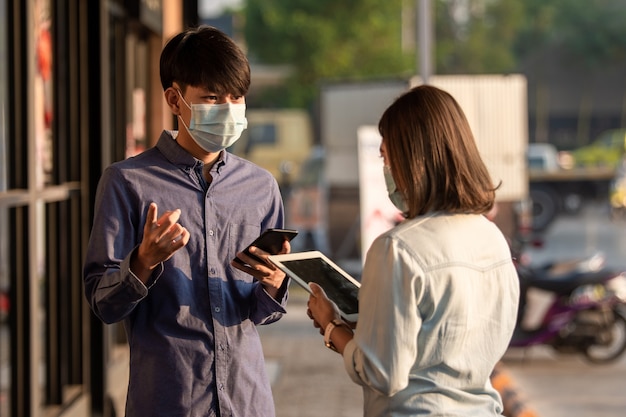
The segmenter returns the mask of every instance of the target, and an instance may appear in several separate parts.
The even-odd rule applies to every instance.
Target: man
[[[204,26],[179,33],[168,42],[161,54],[160,73],[166,102],[179,123],[179,131],[163,131],[155,147],[135,157],[110,165],[102,175],[96,195],[94,222],[84,267],[85,294],[95,314],[107,324],[123,320],[130,348],[130,372],[126,416],[186,416],[190,417],[225,416],[274,416],[274,408],[261,345],[255,325],[273,323],[285,313],[288,279],[267,261],[265,252],[253,248],[252,253],[262,258],[260,262],[240,252],[266,228],[283,227],[283,206],[277,183],[270,173],[247,161],[228,153],[225,149],[237,140],[246,126],[244,97],[250,85],[250,69],[246,57],[231,39],[215,28]],[[247,265],[231,262],[236,257],[241,258]],[[282,253],[289,252],[289,243],[284,243]]]

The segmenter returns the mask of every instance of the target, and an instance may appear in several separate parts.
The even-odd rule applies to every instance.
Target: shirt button
[[[215,307],[214,310],[217,314],[218,313],[221,311],[220,307]]]
[[[210,272],[213,276],[215,274],[215,270],[216,269],[212,268],[211,267]]]
[[[209,236],[213,236],[214,235],[214,231],[212,230],[209,231]]]

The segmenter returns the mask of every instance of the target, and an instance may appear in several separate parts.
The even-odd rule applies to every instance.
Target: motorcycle
[[[560,263],[553,263],[535,267],[520,262],[516,264],[520,281],[520,304],[517,324],[509,347],[529,347],[539,345],[551,346],[557,353],[573,353],[582,354],[585,359],[592,363],[601,364],[613,362],[626,351],[626,272],[615,272],[606,267],[603,255],[597,254],[588,258]],[[535,310],[530,312],[529,305],[534,293]],[[537,308],[537,299],[543,299],[543,308]]]

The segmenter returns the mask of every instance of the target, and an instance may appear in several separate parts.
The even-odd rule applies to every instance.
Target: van
[[[302,163],[309,157],[313,143],[313,133],[310,115],[303,109],[248,109],[245,114],[249,125],[243,132],[241,138],[230,147],[229,151],[246,159],[268,170],[277,180],[282,185],[289,182],[298,175]]]

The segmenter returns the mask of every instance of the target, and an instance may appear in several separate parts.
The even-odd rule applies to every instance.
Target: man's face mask
[[[186,125],[183,119],[179,116],[182,123],[199,146],[206,151],[214,153],[219,152],[235,143],[240,137],[244,129],[247,129],[247,120],[245,116],[246,105],[229,103],[219,104],[193,104],[189,105],[184,99],[180,90],[178,91],[182,100],[191,110],[191,117],[189,126]]]

